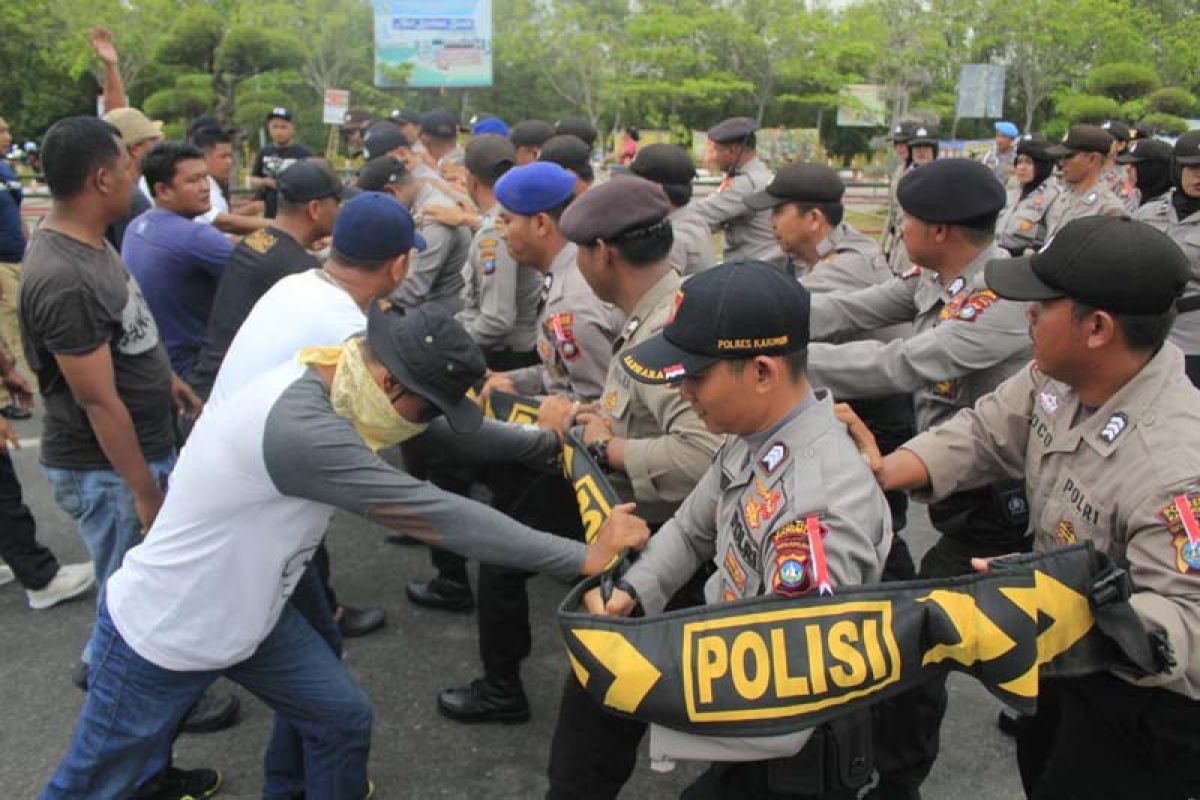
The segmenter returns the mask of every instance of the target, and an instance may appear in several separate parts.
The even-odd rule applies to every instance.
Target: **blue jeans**
[[[219,671],[178,672],[164,669],[143,659],[123,641],[103,605],[98,613],[95,636],[95,657],[89,672],[89,691],[67,752],[41,797],[45,800],[64,798],[99,800],[127,797],[138,783],[149,759],[168,745],[186,712],[220,674],[248,689],[298,729],[304,742],[305,796],[311,800],[357,800],[366,796],[368,759],[373,713],[368,700],[329,647],[291,605],[286,605],[277,624],[249,659]]]
[[[103,605],[108,577],[119,568],[127,551],[142,540],[141,527],[132,493],[116,470],[76,470],[44,466],[44,470],[52,486],[56,504],[77,522],[80,535],[91,554],[98,586],[98,607]],[[165,491],[168,477],[175,464],[176,457],[174,453],[167,457],[149,463],[152,475]],[[83,653],[83,660],[91,664],[94,645],[90,639]]]

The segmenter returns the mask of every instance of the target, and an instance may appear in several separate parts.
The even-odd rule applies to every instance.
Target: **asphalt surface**
[[[463,726],[440,717],[434,699],[439,690],[478,676],[475,615],[433,612],[411,606],[403,595],[404,583],[432,574],[425,548],[385,545],[383,531],[353,517],[338,515],[329,534],[335,588],[345,604],[384,606],[389,624],[375,635],[348,641],[346,662],[375,704],[376,717],[370,771],[379,798],[539,798],[546,789],[545,769],[562,683],[569,670],[552,614],[566,587],[543,576],[529,582],[534,621],[534,654],[523,671],[534,720],[519,726]],[[0,589],[0,799],[34,798],[52,773],[69,740],[83,697],[68,680],[94,616],[94,593],[46,611],[30,611],[22,589],[15,582]],[[923,791],[924,800],[1016,800],[1021,797],[1013,744],[995,727],[999,703],[969,677],[952,675],[950,709],[942,731],[943,751]],[[219,689],[236,691],[242,699],[242,721],[234,728],[217,734],[182,736],[176,745],[176,763],[183,767],[212,766],[225,775],[221,797],[254,798],[262,791],[261,755],[269,732],[271,712],[245,691],[221,681]],[[85,560],[88,554],[71,521],[55,505],[47,482],[39,467],[37,443],[31,442],[13,456],[30,506],[39,524],[39,537],[64,563]],[[639,765],[621,798],[674,798],[702,770],[702,765],[682,764],[671,774],[650,771],[643,741]],[[922,553],[934,540],[922,507],[914,506],[906,536],[916,553]],[[35,440],[41,429],[36,420],[16,424],[20,436]]]

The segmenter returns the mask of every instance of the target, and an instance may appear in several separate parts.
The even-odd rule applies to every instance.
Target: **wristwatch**
[[[608,455],[608,446],[612,438],[611,435],[607,437],[595,440],[585,445],[585,448],[589,454],[604,471],[610,471],[610,465]]]

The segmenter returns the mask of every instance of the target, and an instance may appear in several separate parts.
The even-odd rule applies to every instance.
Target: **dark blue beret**
[[[495,184],[495,194],[500,203],[511,212],[529,216],[557,207],[573,195],[577,179],[576,174],[552,162],[536,162],[508,170]]]

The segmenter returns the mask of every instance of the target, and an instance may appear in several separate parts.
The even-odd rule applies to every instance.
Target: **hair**
[[[844,217],[844,205],[841,203],[794,201],[794,204],[797,208],[799,214],[805,214],[814,209],[819,210],[830,225],[836,227],[841,223]]]
[[[1052,176],[1055,166],[1055,161],[1035,157],[1028,153],[1018,153],[1018,159],[1022,154],[1028,157],[1032,160],[1034,167],[1034,175],[1032,181],[1028,184],[1022,186],[1019,197],[1023,199],[1036,190],[1047,180]]]
[[[1109,312],[1122,332],[1127,346],[1133,350],[1151,352],[1157,352],[1165,342],[1174,324],[1178,313],[1173,302],[1171,306],[1166,312],[1159,314],[1140,315]],[[1087,305],[1077,300],[1073,300],[1073,315],[1076,320],[1081,320],[1098,309]]]
[[[396,257],[395,255],[379,259],[367,259],[348,256],[339,251],[335,244],[330,251],[330,259],[334,261],[341,266],[371,273],[377,272],[393,261]]]
[[[120,139],[120,132],[112,125],[95,117],[75,116],[61,119],[52,125],[43,139],[41,149],[44,176],[53,198],[60,200],[70,199],[82,191],[89,175],[101,167],[111,166],[120,158],[122,146],[114,138]]]
[[[191,137],[191,143],[205,153],[211,152],[218,144],[233,144],[233,135],[227,130],[218,128],[204,127],[194,132]]]
[[[962,221],[953,224],[957,227],[961,228],[966,239],[973,245],[982,246],[987,244],[994,239],[996,226],[1000,211],[979,217]]]
[[[793,381],[805,376],[807,372],[807,348],[801,349],[778,355],[772,355],[767,357],[777,357],[782,358],[789,375]],[[730,367],[737,376],[743,373],[747,365],[752,359],[753,358],[733,359],[729,359]]]
[[[649,266],[663,261],[669,253],[674,241],[673,229],[669,221],[665,218],[657,223],[646,227],[627,230],[607,242],[614,247],[622,260],[636,267]]]
[[[557,225],[560,221],[562,215],[566,209],[574,200],[574,195],[570,195],[564,201],[557,205],[537,213],[543,213],[550,217]]]
[[[156,144],[142,159],[142,170],[152,195],[157,196],[157,185],[161,183],[170,185],[175,176],[178,163],[185,160],[203,159],[203,153],[196,146],[178,141],[164,141]]]
[[[665,184],[660,184],[664,190],[670,203],[677,208],[681,208],[687,205],[691,200],[693,193],[693,188],[692,184]]]

